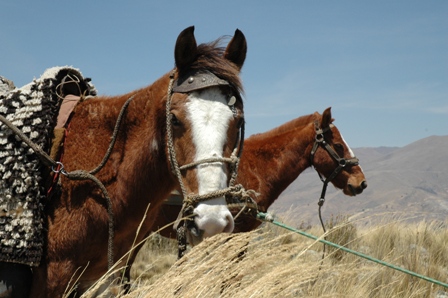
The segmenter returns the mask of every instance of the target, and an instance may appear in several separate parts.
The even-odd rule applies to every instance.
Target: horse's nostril
[[[231,213],[228,214],[230,215],[226,216],[227,222],[227,224],[223,231],[223,232],[228,233],[229,233],[233,232],[234,228],[234,221],[233,217]]]
[[[361,184],[362,189],[366,189],[367,187],[367,182],[365,181],[364,180]]]

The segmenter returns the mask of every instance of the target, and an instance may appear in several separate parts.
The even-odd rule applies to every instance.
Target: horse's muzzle
[[[367,187],[367,183],[364,179],[360,184],[361,185],[355,186],[349,183],[348,187],[352,196],[355,196],[362,193],[364,189],[368,188]]]

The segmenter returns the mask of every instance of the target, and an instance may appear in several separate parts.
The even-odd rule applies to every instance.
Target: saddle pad
[[[43,164],[33,150],[23,142],[6,126],[0,121],[0,261],[19,263],[34,266],[39,264],[42,257],[44,241],[44,223],[43,208],[46,197],[45,184],[49,170]],[[12,83],[0,76],[0,114],[4,116],[23,132],[30,139],[48,153],[50,148],[59,108],[62,97],[67,94],[67,88],[64,88],[67,81],[74,82],[82,95],[96,95],[96,90],[90,83],[90,79],[84,79],[80,71],[71,67],[53,67],[45,71],[42,76],[21,88],[14,88]]]

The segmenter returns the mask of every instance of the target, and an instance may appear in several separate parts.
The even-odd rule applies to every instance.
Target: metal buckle
[[[324,135],[322,134],[316,134],[315,141],[319,143],[325,142],[324,137]]]
[[[59,169],[55,169],[53,165],[52,168],[52,172],[56,173],[54,174],[58,174],[60,173],[64,175],[67,175],[67,171],[66,173],[63,163],[62,165],[62,162],[57,161],[56,164],[57,164],[59,168],[60,165],[60,168]]]

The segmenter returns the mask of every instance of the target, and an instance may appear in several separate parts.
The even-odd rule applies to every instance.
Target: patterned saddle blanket
[[[11,262],[35,266],[39,265],[42,257],[44,241],[44,223],[43,209],[46,198],[46,184],[50,170],[43,163],[33,151],[5,125],[0,121],[0,262]],[[49,153],[54,135],[54,129],[63,97],[69,94],[80,96],[96,96],[96,91],[89,79],[83,77],[80,71],[71,67],[53,67],[45,71],[41,76],[30,83],[20,88],[16,88],[12,82],[0,76],[0,114],[10,121],[26,135],[33,142]]]

